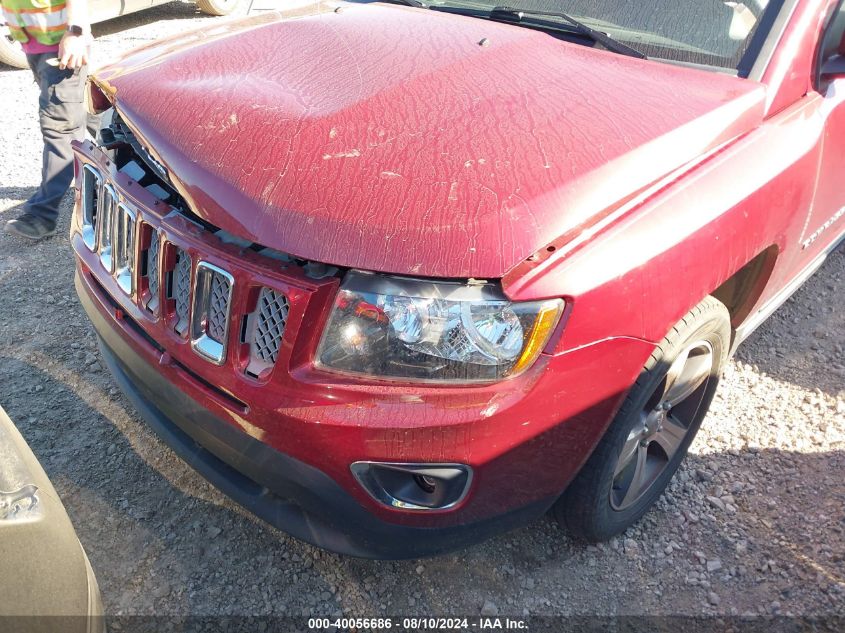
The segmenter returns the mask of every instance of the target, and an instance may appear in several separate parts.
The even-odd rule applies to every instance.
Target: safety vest
[[[44,45],[54,45],[59,43],[67,28],[67,19],[66,0],[0,0],[3,10],[4,17],[11,34],[14,39],[21,42],[28,42],[32,38]]]

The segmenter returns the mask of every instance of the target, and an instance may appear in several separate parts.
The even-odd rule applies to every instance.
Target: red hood
[[[119,111],[171,171],[196,213],[233,234],[300,257],[348,267],[436,277],[499,277],[546,244],[586,226],[665,175],[761,122],[764,88],[747,80],[626,57],[566,42],[525,28],[395,5],[344,5],[340,12],[329,11],[295,16],[273,13],[170,40],[137,51],[98,73],[98,81],[114,91]]]

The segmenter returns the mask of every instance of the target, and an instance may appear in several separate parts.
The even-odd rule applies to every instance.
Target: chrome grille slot
[[[113,246],[112,241],[114,229],[114,218],[116,209],[118,202],[118,197],[116,192],[110,184],[106,184],[102,189],[101,198],[97,215],[97,241],[99,245],[98,251],[100,259],[105,269],[110,273],[114,271],[113,250]]]
[[[225,359],[230,317],[232,293],[234,282],[232,275],[220,268],[206,262],[200,262],[197,266],[194,287],[194,301],[191,322],[191,345],[198,354],[217,364],[222,364]]]
[[[122,202],[117,206],[115,219],[114,223],[115,227],[114,244],[113,248],[115,264],[115,276],[118,286],[127,294],[131,295],[134,290],[135,250],[135,239],[136,217],[134,212]]]
[[[145,306],[149,311],[154,312],[157,310],[159,303],[159,264],[160,242],[157,229],[151,228],[150,239],[150,245],[146,251],[146,273],[150,295]]]
[[[177,321],[174,327],[177,333],[184,336],[187,332],[190,301],[191,258],[183,249],[177,249],[175,269],[169,275],[168,298],[175,300],[175,305]]]
[[[83,168],[81,191],[81,226],[83,242],[89,250],[94,251],[96,247],[96,223],[98,212],[98,206],[101,195],[101,190],[103,183],[100,173],[91,165],[85,164]]]
[[[250,352],[247,373],[256,377],[273,367],[277,361],[282,337],[284,333],[289,311],[289,303],[285,295],[269,288],[263,287],[260,292],[256,309],[247,319],[245,342],[249,342]]]

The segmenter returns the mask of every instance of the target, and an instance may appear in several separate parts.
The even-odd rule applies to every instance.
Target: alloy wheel
[[[681,352],[672,363],[665,376],[640,412],[639,419],[630,432],[620,453],[615,469],[610,495],[610,503],[613,510],[621,511],[636,503],[659,478],[683,445],[695,422],[705,396],[716,360],[711,344],[704,339],[690,345]]]

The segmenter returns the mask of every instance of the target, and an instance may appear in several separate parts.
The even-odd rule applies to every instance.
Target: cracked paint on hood
[[[390,5],[346,5],[337,13],[322,3],[304,12],[267,14],[159,43],[132,53],[97,74],[96,80],[110,92],[125,120],[164,163],[197,214],[230,233],[300,257],[353,268],[438,277],[499,277],[550,242],[586,227],[662,177],[761,123],[765,90],[758,84],[731,76],[630,58],[559,40],[538,31],[466,17]]]

